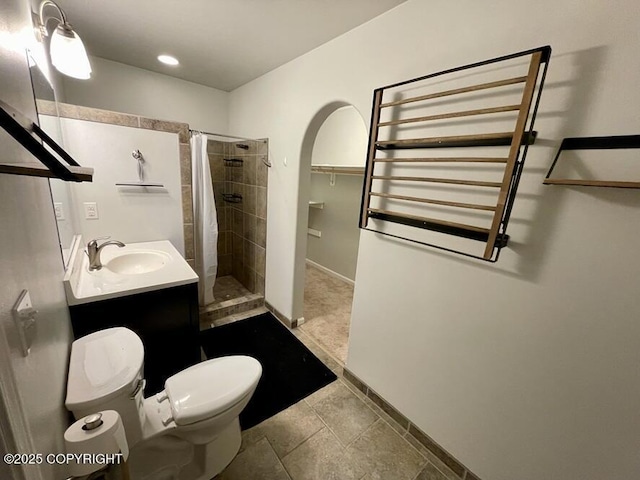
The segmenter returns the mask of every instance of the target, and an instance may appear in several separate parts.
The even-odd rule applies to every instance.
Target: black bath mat
[[[265,313],[260,315],[204,331],[200,335],[201,345],[208,359],[222,356],[243,354],[256,358],[262,365],[263,373],[252,399],[240,415],[240,423],[243,430],[248,429],[292,405],[314,392],[334,381],[337,377],[270,313]]]

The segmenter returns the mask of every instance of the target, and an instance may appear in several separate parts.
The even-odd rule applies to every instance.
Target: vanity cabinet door
[[[199,325],[199,312],[197,296],[197,283],[176,287],[79,305],[70,307],[72,324],[75,338],[79,338],[90,333],[107,328],[121,326],[129,328],[139,335],[145,348],[145,377],[147,381],[146,396],[156,393],[164,388],[164,381],[170,376],[200,361],[200,348],[198,339]]]

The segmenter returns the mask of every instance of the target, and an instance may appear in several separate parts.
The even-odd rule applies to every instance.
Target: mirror
[[[329,115],[319,129],[313,145],[311,162],[312,166],[337,166],[346,167],[356,166],[361,167],[365,166],[368,140],[368,135],[365,124],[361,116],[354,106],[348,105],[337,109]]]
[[[57,114],[57,105],[55,91],[47,77],[39,67],[32,55],[28,51],[32,86],[37,108],[39,126],[57,143],[64,147],[60,120]],[[70,183],[57,179],[49,179],[58,229],[59,240],[63,262],[66,270],[69,255],[74,237],[78,230],[74,222],[75,217],[70,210],[73,204],[71,200],[72,193]]]

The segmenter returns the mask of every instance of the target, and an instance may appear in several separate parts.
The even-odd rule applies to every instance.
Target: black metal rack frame
[[[360,228],[381,234],[491,262],[497,261],[501,250],[508,242],[507,227],[529,145],[534,143],[537,133],[533,129],[551,54],[550,45],[499,57],[454,68],[374,89],[367,160],[360,215]],[[473,110],[388,122],[380,122],[381,108],[416,102],[484,89],[524,83],[522,102],[518,105],[503,106],[478,110]],[[398,124],[501,112],[518,110],[518,118],[513,132],[502,132],[489,134],[378,141],[379,128]],[[528,75],[390,102],[382,103],[384,90],[411,84],[444,75],[498,63],[526,56],[531,56]],[[375,162],[411,162],[416,162],[505,163],[505,170],[502,183],[497,185],[490,182],[466,181],[447,179],[417,177],[413,178],[374,175]],[[411,180],[429,183],[443,183],[474,186],[501,187],[496,207],[384,194],[371,191],[374,180],[406,181]],[[458,207],[495,211],[492,226],[488,229],[447,221],[387,211],[370,207],[371,196]],[[486,243],[484,254],[480,256],[439,245],[378,230],[368,226],[368,219],[376,219],[457,236]],[[509,157],[502,159],[480,157],[391,159],[387,158],[376,158],[376,151],[389,150],[481,146],[510,145]]]

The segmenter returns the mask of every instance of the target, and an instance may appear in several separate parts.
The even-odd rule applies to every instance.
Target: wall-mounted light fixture
[[[73,31],[72,27],[68,22],[65,14],[61,8],[52,0],[43,0],[40,5],[39,10],[39,27],[43,36],[48,36],[47,25],[49,20],[54,19],[60,22],[51,35],[50,48],[51,61],[57,70],[68,76],[79,79],[89,79],[92,71],[86,51],[82,41],[77,33]],[[49,16],[45,16],[44,12],[47,7],[52,7],[56,9],[60,17]]]

